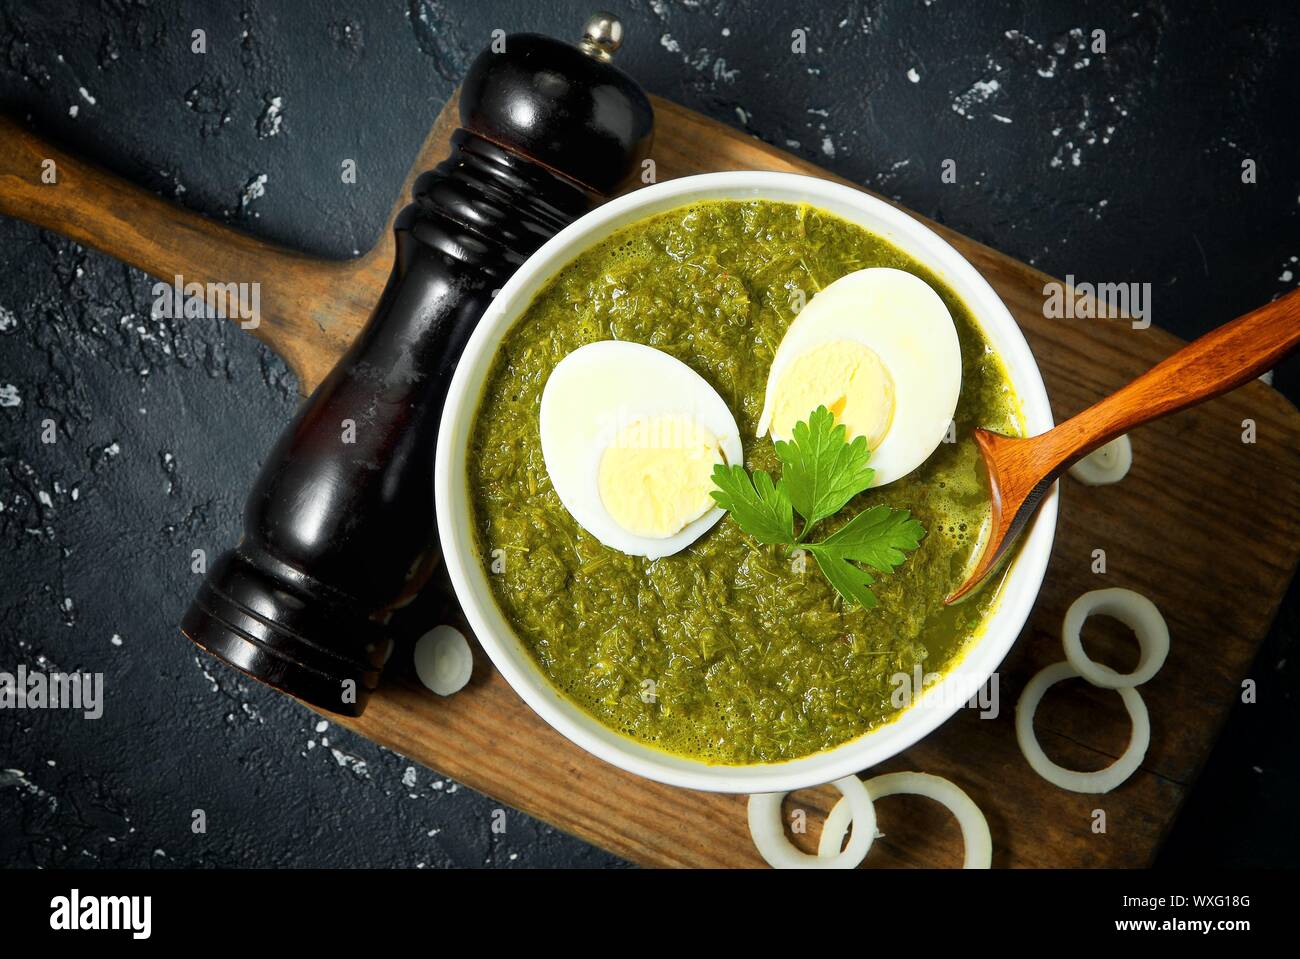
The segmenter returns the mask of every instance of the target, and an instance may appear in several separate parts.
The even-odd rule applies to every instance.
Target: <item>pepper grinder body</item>
[[[417,593],[438,563],[433,488],[436,435],[449,380],[469,336],[498,289],[539,245],[627,182],[649,149],[653,115],[643,92],[625,75],[588,50],[536,35],[507,36],[504,52],[480,54],[462,87],[461,118],[449,158],[417,179],[412,201],[395,220],[395,264],[379,303],[354,343],[305,404],[269,456],[246,503],[243,540],[214,564],[180,627],[198,645],[249,675],[321,708],[359,716],[378,681],[387,650],[386,616]]]

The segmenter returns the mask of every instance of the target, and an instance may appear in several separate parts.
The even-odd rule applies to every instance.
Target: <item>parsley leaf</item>
[[[841,595],[871,609],[877,602],[869,587],[874,583],[870,574],[855,563],[861,563],[881,573],[889,572],[908,558],[906,553],[917,548],[926,530],[904,510],[893,510],[879,503],[858,514],[851,521],[821,542],[807,545],[823,573]]]
[[[709,494],[721,507],[730,511],[743,530],[759,542],[766,545],[791,545],[795,543],[792,507],[783,479],[775,484],[767,472],[760,470],[754,472],[752,479],[743,466],[717,464],[712,476],[716,488]]]
[[[852,443],[846,442],[846,427],[835,424],[834,415],[823,405],[810,415],[808,422],[795,424],[790,442],[776,441],[775,451],[783,466],[782,480],[786,485],[793,506],[806,521],[800,538],[804,538],[818,522],[838,512],[856,495],[869,487],[875,472],[867,466],[870,454],[866,439],[858,436]]]
[[[822,550],[810,549],[819,567],[827,579],[839,594],[850,603],[855,602],[867,609],[873,608],[877,602],[875,597],[869,588],[875,581],[867,571],[849,562],[841,561],[825,554]]]
[[[869,507],[824,540],[816,543],[804,542],[813,525],[839,512],[851,499],[870,485],[874,472],[866,465],[871,454],[863,437],[847,443],[845,426],[834,424],[834,417],[824,405],[811,414],[808,422],[795,424],[791,442],[776,442],[775,449],[784,469],[780,480],[774,483],[769,473],[759,470],[751,474],[741,465],[716,465],[712,477],[716,488],[710,494],[720,507],[729,510],[742,530],[763,545],[803,546],[811,553],[828,581],[847,603],[869,608],[876,606],[871,572],[888,573],[907,559],[907,554],[917,548],[926,531],[906,510],[896,510],[880,503]],[[796,510],[804,520],[802,530],[796,538],[793,515]]]
[[[863,511],[826,539],[816,544],[809,544],[809,548],[822,551],[836,558],[863,563],[882,573],[889,572],[908,558],[904,552],[916,549],[925,534],[924,528],[905,510],[895,510],[882,504],[877,504]]]

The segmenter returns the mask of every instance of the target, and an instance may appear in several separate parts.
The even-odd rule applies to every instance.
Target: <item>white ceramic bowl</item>
[[[484,649],[514,690],[555,729],[589,752],[621,768],[652,779],[687,788],[734,793],[786,791],[826,783],[880,763],[919,741],[975,695],[1007,654],[1028,617],[1048,563],[1058,510],[1055,487],[1044,501],[1006,578],[1001,598],[963,659],[890,723],[831,750],[787,762],[741,766],[716,765],[664,753],[607,729],[554,689],[543,676],[495,604],[488,580],[488,557],[478,556],[471,528],[467,478],[467,448],[472,422],[493,357],[507,331],[557,270],[619,228],[668,209],[707,199],[756,199],[809,203],[860,225],[900,247],[939,275],[967,303],[1003,360],[1021,400],[1029,436],[1044,432],[1054,424],[1038,367],[1015,321],[989,285],[961,255],[923,224],[883,202],[851,188],[815,178],[783,173],[745,171],[699,175],[652,185],[612,201],[576,221],[540,248],[509,280],[477,325],[454,375],[439,429],[435,483],[438,529],[448,571],[469,622]]]

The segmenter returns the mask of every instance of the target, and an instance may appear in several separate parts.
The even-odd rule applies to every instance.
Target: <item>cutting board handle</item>
[[[178,273],[201,283],[239,279],[238,271],[269,256],[277,260],[292,260],[292,254],[167,201],[137,185],[66,153],[9,118],[0,116],[0,213],[43,227],[109,254],[152,276],[170,280]]]
[[[175,271],[207,283],[229,261],[231,247],[266,246],[236,231],[208,221],[154,195],[144,189],[62,151],[9,118],[0,116],[0,212],[67,236],[86,246],[98,248],[153,276],[164,277]],[[193,231],[197,221],[203,224],[202,231]]]
[[[341,339],[355,330],[361,318],[337,325],[338,314],[327,317],[306,315],[295,302],[303,290],[325,288],[344,280],[352,265],[307,257],[261,240],[168,201],[123,178],[65,152],[8,117],[0,116],[0,213],[64,235],[84,245],[99,250],[171,285],[179,275],[185,283],[199,283],[206,291],[215,283],[259,283],[261,323],[243,325],[291,362],[299,374],[311,377],[316,372],[304,360],[303,342],[306,337]],[[351,304],[340,297],[339,314]],[[335,348],[340,353],[346,345],[340,341]]]

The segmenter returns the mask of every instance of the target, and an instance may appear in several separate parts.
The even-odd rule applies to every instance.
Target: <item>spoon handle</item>
[[[1116,392],[1032,441],[1038,448],[1037,463],[1044,477],[1056,476],[1078,459],[1138,426],[1202,402],[1237,388],[1269,369],[1300,344],[1300,290],[1295,290],[1195,340]]]

